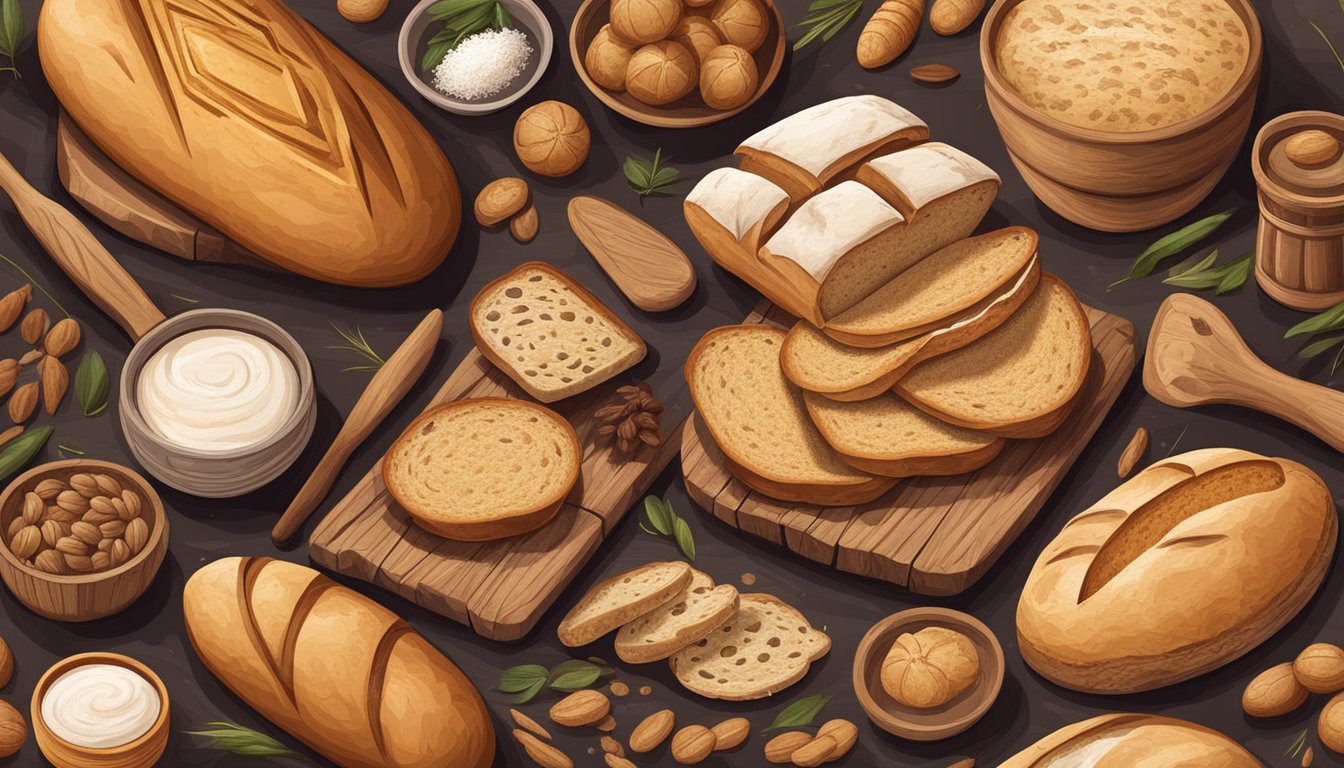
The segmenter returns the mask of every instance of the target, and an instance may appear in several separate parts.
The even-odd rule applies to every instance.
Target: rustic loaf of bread
[[[1205,449],[1176,456],[1151,465],[1072,520],[1042,552],[1026,582],[1017,611],[1017,631],[1022,655],[1029,665],[1051,681],[1076,690],[1114,694],[1150,690],[1191,678],[1226,664],[1260,644],[1295,616],[1319,587],[1335,551],[1337,535],[1336,509],[1330,493],[1318,476],[1296,462],[1230,449]]]
[[[183,610],[188,638],[200,661],[230,690],[266,718],[336,764],[350,768],[483,768],[492,764],[495,748],[494,728],[480,694],[462,672],[399,617],[369,599],[304,566],[270,559],[229,557],[210,562],[190,576],[183,590]]]
[[[1240,745],[1218,732],[1194,723],[1167,717],[1143,714],[1107,714],[1069,725],[1054,732],[1001,764],[1000,768],[1262,768],[1262,764]]]
[[[423,278],[445,258],[460,226],[461,202],[453,169],[433,138],[384,86],[279,0],[174,0],[53,0],[43,5],[37,33],[43,71],[65,110],[100,149],[129,174],[245,248],[280,267],[328,282],[367,287],[402,285]]]

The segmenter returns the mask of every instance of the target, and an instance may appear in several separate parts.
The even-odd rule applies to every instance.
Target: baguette
[[[346,768],[481,768],[491,765],[496,747],[492,722],[479,693],[461,671],[395,614],[309,568],[267,558],[230,557],[211,562],[194,573],[184,586],[183,607],[188,639],[203,664],[232,692],[269,720],[332,761]]]
[[[1261,763],[1242,747],[1219,732],[1190,722],[1161,716],[1141,714],[1107,714],[1069,725],[1054,732],[1001,764],[999,768],[1172,768],[1262,768]]]
[[[1069,522],[1041,554],[1027,580],[1017,610],[1017,630],[1022,656],[1038,673],[1063,686],[1086,692],[1114,694],[1151,690],[1197,676],[1235,660],[1271,636],[1303,608],[1322,582],[1336,547],[1337,523],[1333,498],[1320,478],[1299,463],[1231,449],[1205,449],[1173,457],[1148,467]]]

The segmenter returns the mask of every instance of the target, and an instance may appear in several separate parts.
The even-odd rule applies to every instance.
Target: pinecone
[[[603,407],[594,414],[601,424],[597,431],[599,444],[614,442],[616,450],[623,454],[632,454],[642,445],[657,447],[661,443],[659,415],[665,408],[654,396],[648,384],[642,382],[637,385],[626,385],[617,389],[617,402]]]

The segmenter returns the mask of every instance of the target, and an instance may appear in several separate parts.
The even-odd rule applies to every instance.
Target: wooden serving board
[[[1094,350],[1091,370],[1076,409],[1062,427],[1047,438],[1009,442],[1001,454],[981,470],[962,476],[906,479],[875,502],[853,507],[822,507],[779,502],[752,491],[728,474],[722,455],[699,416],[694,414],[682,440],[682,468],[688,496],[723,522],[842,571],[863,575],[904,586],[919,594],[952,596],[974,584],[1028,525],[1093,436],[1133,372],[1136,363],[1135,332],[1131,322],[1087,306]],[[765,301],[744,322],[790,327],[795,318]]]
[[[669,403],[661,416],[662,443],[656,448],[642,445],[631,458],[614,456],[611,445],[597,445],[595,411],[613,401],[618,387],[638,380],[619,377],[590,391],[550,406],[574,425],[584,452],[580,480],[555,519],[548,525],[530,534],[492,542],[467,543],[444,539],[418,528],[385,490],[381,459],[321,522],[310,538],[309,553],[313,561],[333,571],[381,586],[429,610],[466,625],[483,637],[500,641],[521,639],[535,624],[679,450],[686,411]],[[473,348],[432,400],[430,406],[483,396],[528,399],[522,389]]]

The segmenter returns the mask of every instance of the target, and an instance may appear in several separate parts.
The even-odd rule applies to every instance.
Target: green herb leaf
[[[1181,274],[1164,279],[1162,283],[1174,286],[1195,289],[1215,288],[1219,294],[1241,287],[1247,278],[1254,258],[1254,254],[1248,254],[1229,263],[1210,268],[1192,269]]]
[[[12,475],[27,465],[46,442],[54,430],[51,426],[44,425],[33,429],[27,430],[4,445],[0,450],[0,481],[6,480]]]
[[[830,699],[828,695],[815,695],[800,699],[789,705],[782,710],[765,732],[783,729],[798,728],[811,726],[817,716]]]
[[[1306,345],[1299,351],[1298,356],[1303,359],[1312,359],[1328,351],[1336,346],[1344,342],[1344,335],[1327,337],[1315,340]]]
[[[1296,758],[1306,743],[1307,734],[1307,730],[1304,729],[1290,747],[1284,752],[1284,756],[1289,756]]]
[[[652,161],[633,155],[628,156],[622,167],[630,187],[641,198],[651,195],[669,195],[675,192],[673,186],[680,177],[680,170],[662,164],[661,148],[656,151]]]
[[[535,698],[546,686],[546,681],[541,679],[522,691],[513,699],[513,703],[518,704],[526,704]]]
[[[80,456],[85,456],[87,452],[76,448],[62,444],[58,444],[57,448],[60,452],[71,455]]]
[[[1330,332],[1344,329],[1344,301],[1293,326],[1284,334],[1284,338],[1289,338],[1300,335]]]
[[[1339,53],[1325,32],[1312,20],[1310,24],[1326,44],[1343,71],[1344,69],[1344,60]]]
[[[18,0],[4,0],[0,5],[0,32],[3,32],[3,52],[13,61],[17,54],[19,46],[25,33],[25,25],[22,10]]]
[[[543,685],[547,682],[548,672],[545,667],[535,664],[525,664],[511,667],[502,671],[500,675],[499,689],[507,694],[525,690],[540,681]]]
[[[681,551],[692,563],[695,559],[695,545],[693,535],[689,526],[683,518],[676,516],[674,524],[674,537]]]
[[[586,688],[596,682],[602,676],[602,668],[589,662],[580,660],[570,660],[560,664],[551,670],[547,684],[552,689],[569,692]]]
[[[651,524],[658,534],[666,536],[673,534],[673,514],[669,506],[665,505],[663,501],[656,496],[650,495],[644,499],[645,514]]]
[[[337,345],[328,345],[329,349],[352,351],[368,362],[343,368],[343,372],[356,371],[378,371],[386,362],[371,346],[357,325],[353,331],[339,325],[334,319],[329,321],[335,331],[346,343]]]
[[[640,525],[648,533],[673,538],[684,556],[692,562],[695,558],[695,547],[693,535],[688,523],[675,512],[668,501],[650,494],[644,499],[645,515],[653,527],[653,531]]]
[[[1221,295],[1240,288],[1244,285],[1249,276],[1254,263],[1254,254],[1249,254],[1229,265],[1229,269],[1215,288],[1216,294]]]
[[[208,747],[229,752],[236,755],[248,757],[276,757],[292,759],[311,764],[310,760],[267,734],[235,724],[226,722],[209,722],[209,730],[187,731],[187,735],[202,736],[212,740]]]
[[[1213,249],[1205,255],[1197,253],[1168,270],[1168,277],[1177,277],[1189,273],[1203,270],[1215,263],[1218,255],[1218,249]]]
[[[75,374],[75,392],[83,414],[87,417],[95,416],[107,408],[110,385],[110,378],[106,367],[96,350],[89,349],[82,358]]]
[[[440,0],[430,6],[427,13],[430,18],[443,23],[443,29],[430,38],[420,62],[422,71],[428,71],[438,66],[448,52],[454,49],[467,37],[488,29],[506,29],[514,26],[511,16],[497,0]]]
[[[824,42],[829,41],[851,22],[863,5],[863,0],[814,0],[809,4],[807,14],[794,27],[808,30],[793,44],[793,49],[796,53],[818,39]]]
[[[1175,255],[1195,245],[1212,234],[1235,213],[1234,209],[1222,213],[1207,217],[1163,237],[1148,247],[1138,258],[1132,266],[1128,275],[1112,284],[1108,289],[1127,281],[1140,279],[1148,276],[1162,260]]]

